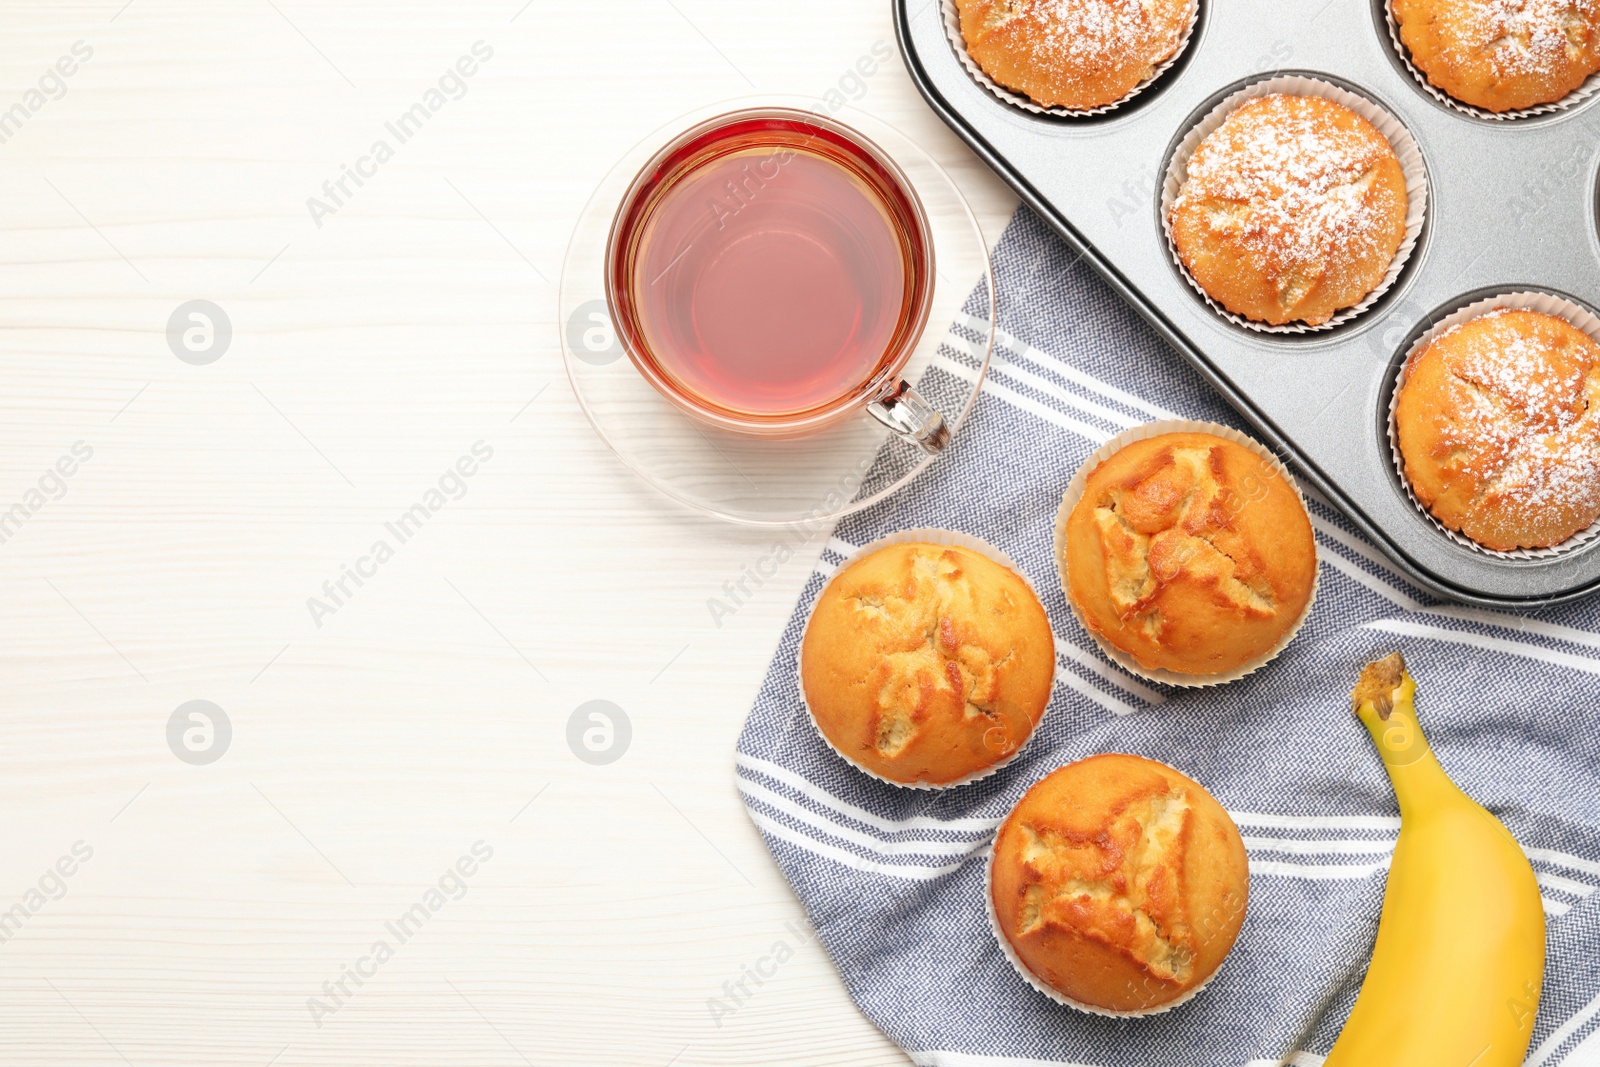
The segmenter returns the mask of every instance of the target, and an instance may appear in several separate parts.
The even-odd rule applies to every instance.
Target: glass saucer
[[[682,130],[707,119],[748,107],[783,106],[821,114],[851,127],[896,161],[922,204],[931,230],[936,270],[928,326],[901,375],[946,419],[953,449],[989,365],[993,345],[994,293],[987,247],[971,208],[944,170],[909,138],[869,115],[849,107],[827,112],[814,100],[765,95],[727,101],[678,118],[637,145],[607,173],[582,212],[568,248],[560,285],[559,316],[565,365],[580,405],[601,437],[631,470],[664,494],[692,509],[738,523],[761,526],[831,523],[895,492],[940,458],[895,435],[863,409],[821,430],[795,437],[773,438],[722,430],[689,417],[659,394],[634,367],[611,325],[605,298],[605,250],[613,219],[630,183],[655,152]]]

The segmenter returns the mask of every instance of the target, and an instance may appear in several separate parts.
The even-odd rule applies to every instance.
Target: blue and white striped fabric
[[[1346,696],[1360,664],[1399,646],[1421,685],[1420,710],[1436,753],[1458,783],[1505,822],[1533,858],[1549,921],[1549,975],[1528,1066],[1600,1064],[1600,764],[1595,753],[1600,730],[1600,600],[1518,615],[1442,603],[1412,584],[1314,493],[1308,498],[1322,566],[1320,598],[1300,636],[1278,660],[1240,683],[1205,691],[1169,690],[1133,679],[1100,654],[1068,608],[1051,559],[1051,524],[1061,493],[1083,458],[1116,431],[1172,415],[1242,425],[1187,365],[1026,209],[1013,220],[995,255],[1002,330],[989,381],[955,449],[903,493],[840,524],[796,609],[738,744],[736,781],[754,821],[861,1010],[919,1064],[947,1067],[1256,1067],[1321,1064],[1355,997],[1373,940],[1398,819],[1391,788]],[[1055,1005],[1025,984],[994,945],[983,904],[983,858],[994,827],[1029,785],[1059,765],[1102,750],[1137,753],[1174,765],[1210,788],[1242,830],[1252,866],[1249,916],[1229,961],[1202,996],[1175,1011],[1137,1021],[1097,1018]],[[1041,593],[1059,640],[1059,678],[1047,715],[1022,757],[993,777],[961,789],[934,792],[901,790],[861,775],[823,745],[807,720],[796,685],[796,645],[812,602],[844,554],[885,534],[927,525],[983,536],[1018,560]],[[929,375],[971,376],[977,362],[954,341]]]

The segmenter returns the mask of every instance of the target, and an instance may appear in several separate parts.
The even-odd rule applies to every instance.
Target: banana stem
[[[1352,698],[1357,716],[1369,732],[1392,783],[1403,818],[1442,796],[1460,792],[1437,761],[1420,726],[1414,704],[1416,686],[1398,652],[1365,666]]]

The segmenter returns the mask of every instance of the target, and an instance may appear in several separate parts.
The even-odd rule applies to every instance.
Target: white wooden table
[[[634,479],[590,431],[566,383],[557,346],[556,284],[571,223],[599,178],[627,148],[683,111],[750,91],[860,95],[860,106],[912,133],[954,172],[994,240],[1015,201],[926,111],[896,60],[859,81],[851,68],[892,33],[887,0],[635,0],[561,4],[548,0],[11,0],[0,12],[0,587],[4,596],[0,892],[0,1063],[24,1065],[627,1065],[903,1063],[901,1055],[856,1012],[820,949],[792,933],[802,914],[744,815],[731,781],[733,743],[820,540],[717,627],[705,602],[768,550],[769,537],[684,514]],[[625,709],[633,736],[620,760],[591,767],[568,750],[568,717],[596,698]],[[168,346],[168,317],[197,298],[214,302],[232,323],[229,345],[196,332],[188,362]],[[782,941],[793,953],[731,1014],[707,1006]],[[200,733],[168,744],[174,710],[198,699],[222,708],[233,736]],[[437,509],[403,541],[387,529],[444,480]],[[436,102],[403,143],[384,124]]]

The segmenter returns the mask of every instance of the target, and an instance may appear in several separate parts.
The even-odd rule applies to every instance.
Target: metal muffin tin
[[[1592,309],[1600,302],[1600,94],[1554,114],[1491,122],[1438,103],[1410,74],[1389,38],[1382,0],[1200,0],[1199,23],[1184,57],[1138,97],[1105,115],[1073,119],[1034,115],[1001,101],[964,70],[945,31],[940,0],[892,0],[900,45],[911,77],[936,113],[1073,246],[1284,456],[1416,581],[1446,598],[1487,605],[1526,608],[1571,599],[1600,589],[1600,539],[1545,559],[1504,559],[1454,543],[1410,502],[1393,465],[1386,434],[1388,398],[1405,352],[1432,322],[1483,296],[1515,290],[1546,290]],[[1421,147],[1430,183],[1428,218],[1417,248],[1393,288],[1363,314],[1334,330],[1296,335],[1254,333],[1224,320],[1186,283],[1171,259],[1159,216],[1160,186],[1170,152],[1192,124],[1223,98],[1250,82],[1288,73],[1323,78],[1364,95],[1403,121]]]

